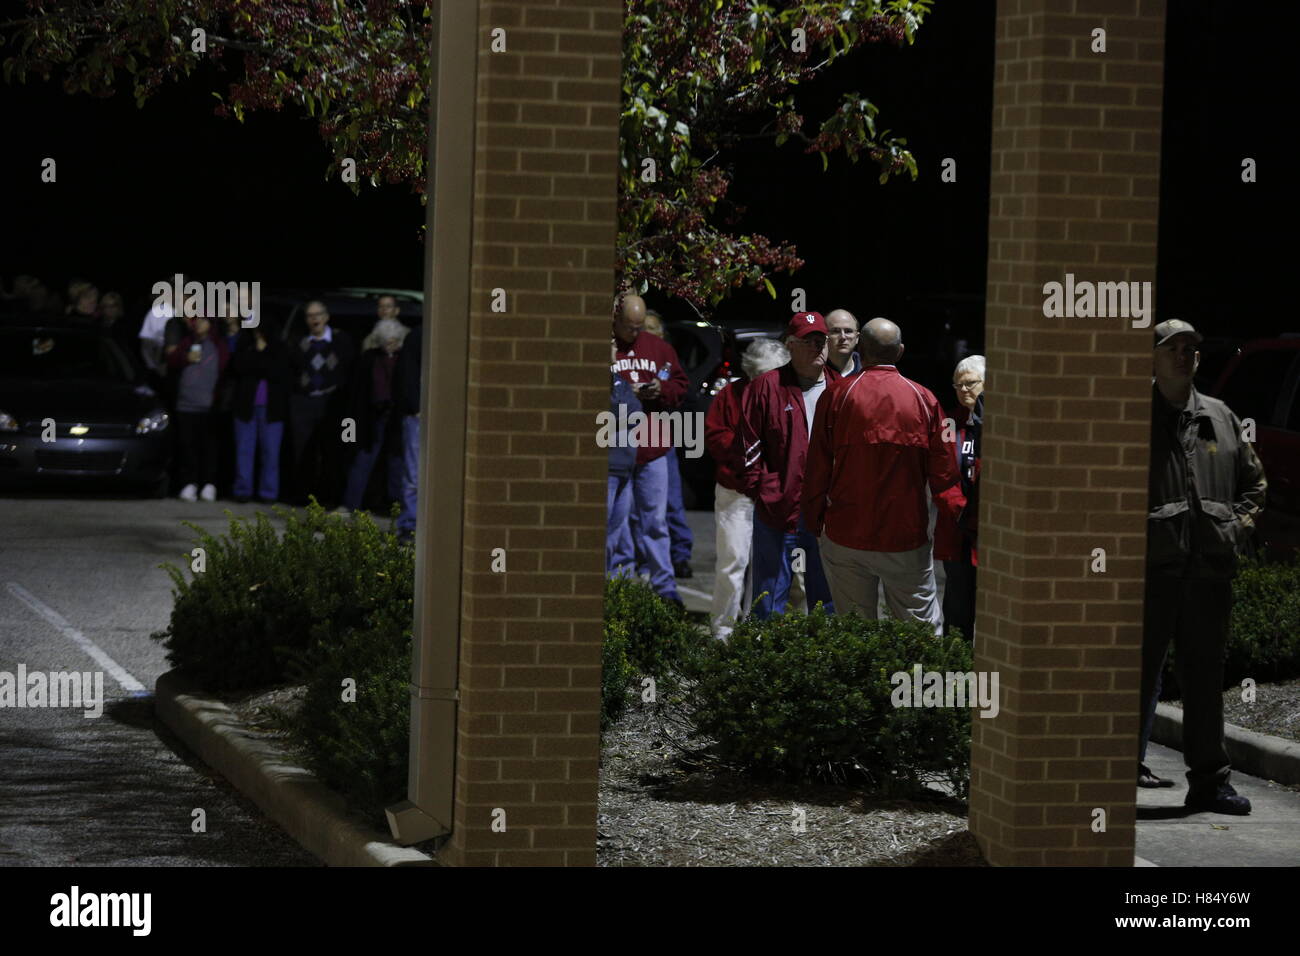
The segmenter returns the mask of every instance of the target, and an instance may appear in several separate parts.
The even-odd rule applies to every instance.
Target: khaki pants
[[[856,613],[867,619],[877,620],[878,590],[882,584],[890,614],[901,620],[913,620],[928,623],[938,631],[943,621],[938,600],[930,542],[915,550],[900,552],[877,552],[854,549],[835,544],[824,532],[819,540],[822,563],[838,614]]]

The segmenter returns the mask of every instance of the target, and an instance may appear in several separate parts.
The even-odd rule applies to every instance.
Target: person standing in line
[[[740,362],[742,375],[722,388],[714,398],[706,417],[706,446],[715,463],[715,505],[716,563],[710,620],[713,637],[726,640],[744,609],[742,604],[752,547],[754,502],[744,494],[740,461],[735,458],[740,410],[745,388],[754,379],[789,362],[789,352],[777,341],[759,338],[750,343]]]
[[[388,498],[396,501],[401,499],[403,459],[400,438],[396,435],[398,419],[391,414],[394,404],[393,383],[400,351],[409,331],[406,326],[395,318],[379,318],[372,331],[363,342],[363,352],[356,364],[352,386],[350,415],[356,423],[356,439],[354,455],[349,468],[340,514],[361,509],[375,463],[383,455],[386,459]]]
[[[826,322],[828,330],[828,363],[842,378],[858,374],[862,369],[861,359],[857,351],[860,335],[860,328],[857,318],[845,309],[836,309],[826,315]]]
[[[230,361],[230,377],[232,381],[232,410],[235,456],[235,470],[232,491],[235,502],[246,503],[254,496],[254,467],[257,463],[256,498],[268,505],[278,500],[280,489],[280,461],[284,427],[288,414],[289,394],[293,375],[289,356],[276,328],[264,320],[258,326],[241,331]]]
[[[421,397],[421,367],[423,359],[422,326],[417,325],[409,330],[398,355],[393,386],[394,398],[393,414],[399,416],[402,454],[400,492],[401,511],[396,521],[396,530],[399,541],[412,543],[417,523],[418,505]]]
[[[629,294],[624,297],[612,324],[616,350],[612,371],[632,386],[646,413],[667,412],[679,407],[689,388],[689,380],[682,369],[680,359],[670,344],[652,335],[642,335],[646,313],[644,300],[638,295]],[[668,494],[668,464],[666,458],[673,450],[670,436],[657,434],[657,429],[647,427],[646,442],[638,446],[632,487],[640,537],[647,557],[651,586],[661,598],[679,607],[683,606],[674,579],[666,514]]]
[[[839,610],[873,620],[877,617],[879,584],[883,581],[887,605],[895,618],[926,622],[938,631],[941,622],[929,535],[929,497],[956,515],[966,504],[960,493],[943,494],[960,482],[955,457],[943,439],[945,415],[930,390],[903,377],[896,366],[904,351],[900,329],[887,319],[877,318],[867,324],[861,343],[864,372],[837,384],[819,407],[809,449],[802,504],[803,519],[810,533],[819,535],[827,576]]]
[[[305,503],[312,494],[327,508],[338,503],[334,499],[339,484],[336,464],[341,443],[341,425],[346,391],[354,356],[352,344],[347,335],[330,327],[330,316],[324,301],[312,300],[306,304],[305,313],[309,334],[303,336],[291,353],[298,374],[294,392],[290,396],[290,438],[298,504]]]
[[[178,497],[188,501],[216,499],[217,451],[213,408],[218,388],[228,361],[228,352],[223,336],[212,334],[212,321],[204,315],[189,319],[190,333],[183,337],[167,360],[174,382],[176,431],[178,451],[178,478],[183,487]]]
[[[804,311],[791,317],[784,338],[791,361],[752,380],[742,396],[736,452],[744,493],[754,501],[752,565],[755,600],[752,612],[759,620],[786,611],[792,574],[800,562],[794,551],[802,552],[807,600],[810,611],[819,602],[832,614],[835,605],[822,566],[818,542],[805,526],[800,509],[809,436],[816,409],[830,384],[839,380],[839,374],[827,364],[827,327],[822,314]]]
[[[939,508],[934,535],[934,558],[944,562],[945,582],[942,604],[945,634],[952,628],[958,629],[968,639],[973,641],[976,603],[978,495],[981,460],[981,434],[983,418],[983,397],[986,363],[984,356],[972,355],[961,360],[954,371],[953,386],[960,404],[960,417],[953,449],[961,481],[943,494],[950,495],[960,492],[967,502],[957,521],[950,508]]]
[[[1231,766],[1224,740],[1223,707],[1224,658],[1232,607],[1232,580],[1266,499],[1267,483],[1262,466],[1250,443],[1244,440],[1242,423],[1224,402],[1200,394],[1193,385],[1202,337],[1187,321],[1171,319],[1155,325],[1144,623],[1142,652],[1141,719],[1137,781],[1138,787],[1172,787],[1174,782],[1157,777],[1145,764],[1165,657],[1171,642],[1176,646],[1175,663],[1183,696],[1183,753],[1189,790],[1184,802],[1188,811],[1248,815],[1252,805],[1229,784]]]
[[[617,575],[636,576],[636,554],[630,520],[634,508],[633,479],[637,454],[634,427],[613,435],[608,454],[606,561],[606,574],[611,577]],[[610,410],[615,422],[627,422],[633,414],[642,412],[642,407],[631,384],[611,370]],[[617,345],[611,338],[611,369],[617,360]]]

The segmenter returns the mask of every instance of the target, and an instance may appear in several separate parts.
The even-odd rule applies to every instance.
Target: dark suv
[[[1290,335],[1279,338],[1248,342],[1231,358],[1210,394],[1224,401],[1245,425],[1249,419],[1255,423],[1255,447],[1263,465],[1268,483],[1266,506],[1259,523],[1261,543],[1273,557],[1287,557],[1300,547],[1300,335]]]

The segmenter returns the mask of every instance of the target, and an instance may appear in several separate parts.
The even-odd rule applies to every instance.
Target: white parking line
[[[142,683],[135,678],[93,642],[78,630],[72,626],[56,611],[45,604],[16,582],[7,582],[7,588],[13,595],[26,604],[55,628],[76,644],[92,658],[127,692],[135,696],[147,695],[148,692]]]

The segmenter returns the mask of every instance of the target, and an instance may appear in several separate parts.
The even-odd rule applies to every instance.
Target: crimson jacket
[[[803,487],[802,513],[807,530],[818,536],[824,527],[829,538],[841,546],[865,551],[900,552],[922,547],[927,543],[929,511],[926,489],[935,496],[939,509],[955,519],[965,505],[953,450],[943,441],[944,415],[938,401],[928,389],[903,377],[893,365],[877,365],[837,384],[818,402]],[[943,494],[956,486],[955,493]]]
[[[940,507],[934,531],[934,559],[946,561],[963,561],[964,543],[969,540],[971,547],[970,564],[978,568],[978,554],[976,541],[979,479],[982,462],[979,456],[983,401],[981,396],[975,411],[969,412],[962,406],[952,418],[963,423],[957,427],[956,442],[952,443],[952,453],[958,465],[960,480],[958,484],[944,492],[941,497],[952,498],[959,495],[966,497],[966,511],[963,515],[959,509],[953,510],[952,506]],[[962,445],[968,441],[973,443],[974,458],[971,475],[960,475]],[[961,525],[953,515],[961,515]]]
[[[707,449],[715,464],[715,480],[721,487],[743,494],[741,473],[743,461],[737,459],[738,431],[741,402],[748,380],[740,378],[725,386],[714,398],[706,415],[705,428],[705,440]]]
[[[803,392],[791,362],[751,380],[742,397],[735,454],[739,464],[740,490],[755,501],[755,516],[771,528],[792,532],[797,530],[808,440]],[[828,398],[833,385],[842,378],[829,364],[825,367],[826,389],[818,401],[818,410]]]
[[[670,411],[680,406],[690,387],[690,382],[674,349],[670,344],[650,333],[642,332],[630,347],[624,348],[624,342],[617,343],[618,350],[611,370],[635,387],[649,382],[656,377],[660,380],[661,391],[659,399],[653,401],[641,399],[643,410],[647,413]],[[636,464],[640,466],[661,457],[671,448],[671,444],[658,442],[661,437],[658,429],[648,428],[646,445],[638,447]]]

